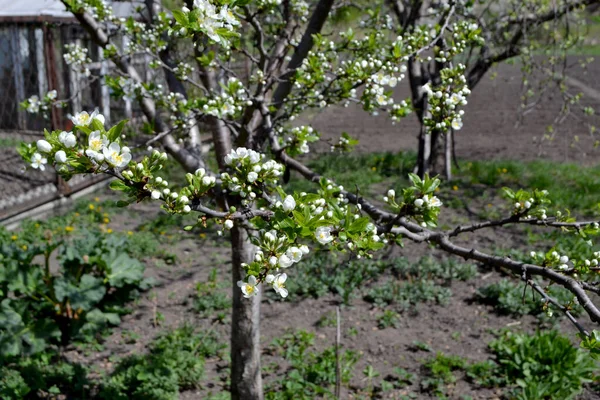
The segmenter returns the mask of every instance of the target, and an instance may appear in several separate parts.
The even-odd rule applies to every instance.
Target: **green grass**
[[[592,167],[583,167],[576,164],[566,163],[562,164],[543,161],[524,162],[512,161],[476,161],[464,164],[462,169],[457,176],[457,180],[454,184],[459,187],[474,188],[481,186],[498,189],[505,186],[515,189],[522,188],[548,190],[550,199],[553,205],[549,209],[570,209],[574,214],[589,216],[600,216],[600,166]]]
[[[476,267],[472,264],[458,264],[454,259],[445,259],[440,261],[432,257],[424,257],[415,263],[403,258],[395,259],[392,270],[396,278],[376,285],[366,291],[365,300],[380,308],[391,306],[400,311],[410,310],[415,313],[417,304],[428,302],[442,304],[446,304],[453,293],[448,286],[452,280],[458,280],[465,281],[476,276]],[[394,318],[391,314],[382,320],[393,322]],[[385,322],[379,325],[390,325]]]
[[[538,293],[532,294],[532,289],[528,288],[524,296],[523,289],[524,285],[508,279],[504,279],[500,281],[483,287],[478,290],[476,296],[479,301],[493,306],[495,311],[501,314],[517,317],[529,314],[539,316],[545,315],[545,304]],[[552,286],[548,288],[548,294],[562,304],[571,308],[572,314],[577,315],[581,314],[582,308],[578,305],[573,303],[573,294],[565,289],[557,286]],[[550,306],[550,310],[553,310],[557,316],[561,316],[561,312]]]
[[[163,334],[150,345],[150,354],[130,356],[120,361],[111,375],[105,379],[101,386],[99,398],[109,400],[134,399],[145,400],[170,400],[177,399],[180,391],[188,389],[198,388],[204,375],[204,367],[205,359],[209,357],[221,356],[226,345],[220,343],[218,335],[210,331],[196,333],[190,326],[185,326]]]
[[[574,347],[569,339],[554,331],[545,331],[530,335],[508,331],[489,345],[495,355],[497,363],[496,374],[504,377],[506,386],[511,387],[507,397],[522,400],[558,400],[571,399],[582,390],[583,384],[591,382],[597,369],[596,363],[585,352]]]
[[[453,280],[469,280],[477,274],[476,267],[472,264],[461,264],[452,259],[447,259],[439,261],[431,257],[424,257],[416,262],[412,262],[405,258],[396,258],[388,260],[374,259],[349,259],[327,252],[320,252],[304,259],[296,267],[294,271],[294,279],[286,282],[289,293],[288,298],[292,300],[309,297],[318,298],[330,293],[338,294],[344,304],[350,304],[351,300],[361,295],[361,290],[366,289],[365,282],[375,281],[386,272],[392,274],[398,279],[407,281],[398,284],[413,294],[418,295],[419,301],[436,300],[440,302],[449,297],[449,289],[445,287]],[[385,302],[392,303],[395,299],[399,303],[405,304],[397,298],[386,298],[378,303],[379,295],[374,295],[367,300],[382,306]],[[271,291],[267,291],[267,296],[273,300],[281,299]],[[417,303],[410,301],[409,296],[404,296],[406,306]]]
[[[313,160],[308,163],[309,167],[323,175],[335,179],[336,183],[342,185],[349,191],[358,191],[363,194],[371,194],[371,185],[393,179],[393,188],[400,188],[408,185],[408,173],[411,172],[416,160],[415,154],[410,152],[402,153],[380,153],[358,154],[331,154],[321,155],[317,160]],[[291,181],[286,188],[291,191],[310,191],[315,185],[294,174]]]
[[[327,399],[335,399],[333,391],[336,380],[336,356],[335,347],[328,347],[321,351],[310,350],[314,344],[314,334],[309,332],[300,330],[296,332],[288,333],[274,341],[269,350],[272,354],[284,358],[291,366],[272,383],[268,384],[265,390],[265,399],[270,400],[311,400],[316,398]],[[350,380],[354,372],[353,368],[360,356],[354,351],[342,350],[340,356],[341,385],[346,385]]]
[[[194,310],[199,314],[201,318],[212,318],[217,321],[224,322],[232,303],[227,291],[229,283],[217,280],[218,270],[213,267],[206,282],[199,282],[196,286],[196,291],[193,304]]]
[[[553,204],[550,209],[568,209],[580,216],[600,216],[600,166],[585,167],[572,163],[558,163],[546,161],[523,162],[519,161],[499,160],[495,161],[460,161],[460,170],[455,170],[455,178],[452,182],[443,184],[439,195],[448,202],[457,197],[453,187],[463,192],[458,192],[462,197],[479,196],[487,189],[491,189],[496,196],[500,196],[500,190],[504,185],[514,189],[522,188],[548,190]],[[408,186],[407,176],[412,170],[416,160],[415,154],[410,152],[376,153],[345,155],[333,154],[321,156],[318,160],[309,161],[309,166],[324,176],[334,177],[337,183],[352,191],[356,190],[365,195],[381,196],[391,187],[397,191]],[[287,190],[309,191],[316,186],[295,175],[287,186]]]
[[[455,371],[463,369],[467,364],[467,362],[464,358],[456,356],[448,356],[440,352],[438,352],[435,357],[426,361],[423,366],[426,372],[426,376],[420,383],[422,391],[431,393],[435,395],[439,398],[445,398],[447,388],[452,385],[457,381],[457,377],[454,372]]]
[[[13,138],[0,138],[0,148],[15,148],[19,146],[23,141],[23,139]]]
[[[571,399],[580,392],[585,384],[593,381],[598,366],[585,352],[574,347],[570,340],[556,331],[548,331],[538,332],[532,335],[505,331],[488,345],[495,359],[472,363],[461,357],[437,353],[435,357],[427,359],[423,364],[424,376],[420,383],[422,391],[428,392],[445,399],[448,391],[464,373],[468,381],[478,386],[491,388],[495,387],[504,389],[504,398],[523,400],[560,400]]]

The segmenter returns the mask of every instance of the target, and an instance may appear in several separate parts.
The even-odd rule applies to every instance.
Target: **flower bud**
[[[36,144],[37,146],[38,151],[42,152],[43,153],[48,153],[52,151],[52,147],[50,143],[45,140],[38,140]]]

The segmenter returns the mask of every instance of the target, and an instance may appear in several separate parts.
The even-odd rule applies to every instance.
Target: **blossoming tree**
[[[436,228],[442,203],[435,195],[439,179],[410,175],[412,184],[401,192],[387,191],[381,207],[335,183],[335,177],[322,177],[298,160],[320,136],[311,126],[291,126],[291,121],[305,110],[352,102],[360,103],[367,112],[384,112],[397,121],[411,112],[410,101],[394,102],[390,91],[405,75],[408,63],[429,55],[442,36],[449,46],[443,55],[448,61],[460,56],[468,46],[483,45],[478,23],[453,18],[451,13],[440,11],[446,17],[434,26],[415,26],[409,30],[398,29],[389,18],[385,3],[374,3],[362,15],[357,29],[326,24],[336,8],[333,0],[320,0],[313,4],[295,0],[228,1],[190,0],[167,13],[158,1],[148,0],[142,13],[144,21],[114,18],[109,6],[100,0],[62,0],[116,68],[114,76],[104,77],[115,95],[136,99],[154,132],[147,144],[163,146],[164,152],[150,148],[135,161],[123,131],[125,120],[108,126],[102,114],[82,111],[71,117],[74,125],[72,132],[46,131],[44,140],[20,146],[21,155],[34,169],[52,165],[66,179],[76,174],[112,174],[111,189],[123,192],[122,206],[141,201],[154,201],[169,213],[198,215],[197,226],[216,225],[221,232],[228,232],[232,253],[231,393],[234,399],[263,399],[259,343],[260,291],[271,289],[286,298],[285,280],[294,278],[293,267],[316,245],[366,258],[389,243],[404,239],[432,244],[447,252],[514,271],[552,306],[568,315],[579,330],[586,346],[596,351],[596,337],[571,316],[570,305],[554,301],[532,277],[538,275],[571,291],[595,324],[600,322],[600,312],[588,294],[600,291],[592,281],[600,256],[585,260],[551,251],[536,254],[535,264],[499,257],[455,244],[452,239],[465,233],[512,224],[540,225],[586,235],[600,232],[596,222],[576,222],[564,214],[547,215],[547,191],[506,191],[514,211],[504,219],[444,230]],[[445,84],[437,88],[432,101],[451,99],[454,106],[431,114],[432,123],[457,127],[468,90],[464,64],[446,65],[440,72]],[[151,58],[150,67],[163,72],[166,85],[144,80],[128,59],[140,51]],[[186,169],[186,186],[175,189],[160,173],[170,155]],[[292,170],[316,184],[312,193],[287,193],[280,182]],[[85,51],[72,45],[66,58],[73,68],[87,69]],[[201,121],[211,133],[214,153],[203,153],[198,126]],[[337,151],[349,150],[354,141],[345,135],[332,147]],[[120,35],[130,38],[125,48],[112,41]],[[42,101],[46,107],[57,101],[47,96]]]

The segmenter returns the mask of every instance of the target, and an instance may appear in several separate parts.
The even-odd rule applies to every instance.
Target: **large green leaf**
[[[86,312],[90,310],[103,299],[106,289],[101,279],[88,274],[83,275],[78,285],[68,281],[63,277],[56,279],[54,286],[54,290],[57,300],[61,302],[68,300],[73,310],[82,310]]]
[[[26,309],[26,305],[17,303],[11,299],[4,299],[0,304],[0,359],[2,358],[20,355],[29,355],[43,351],[51,338],[60,338],[61,332],[53,321],[47,320],[32,321],[28,320],[29,314]]]
[[[129,284],[134,284],[138,283],[143,279],[144,265],[137,260],[130,257],[126,253],[121,253],[109,260],[106,260],[107,266],[107,276],[106,278],[110,285],[119,288]]]

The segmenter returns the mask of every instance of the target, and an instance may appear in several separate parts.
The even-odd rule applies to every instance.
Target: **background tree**
[[[520,62],[523,75],[522,111],[532,108],[550,94],[552,88],[557,88],[565,105],[553,123],[561,121],[577,104],[581,95],[568,90],[565,79],[569,51],[583,40],[586,29],[586,7],[599,4],[598,0],[530,1],[427,1],[389,0],[388,4],[399,30],[410,32],[424,23],[431,22],[441,25],[449,21],[466,21],[477,24],[485,41],[485,45],[472,44],[459,59],[465,64],[468,90],[473,90],[485,75],[494,65],[510,60]],[[428,172],[442,173],[449,179],[452,174],[451,167],[454,150],[454,131],[462,128],[462,122],[438,127],[434,114],[444,112],[444,104],[434,104],[432,97],[442,84],[442,71],[454,61],[445,55],[449,45],[442,34],[432,44],[434,56],[423,60],[413,56],[408,63],[408,71],[413,107],[420,124],[417,166],[415,170],[421,177]],[[590,109],[579,105],[580,113],[589,114]]]
[[[384,207],[377,207],[353,190],[347,190],[306,167],[297,157],[310,151],[309,144],[320,137],[310,126],[294,126],[292,121],[305,110],[350,102],[360,103],[367,112],[386,112],[396,121],[411,113],[409,102],[394,103],[392,90],[414,66],[423,64],[432,48],[441,56],[439,43],[445,43],[436,86],[422,84],[420,90],[432,92],[427,101],[434,109],[425,126],[454,127],[461,125],[461,109],[469,93],[467,67],[458,62],[468,49],[484,45],[479,23],[455,19],[456,5],[434,9],[438,22],[434,27],[415,24],[409,28],[397,27],[386,11],[386,3],[371,4],[355,26],[346,26],[343,31],[327,22],[335,8],[334,0],[321,0],[313,5],[300,1],[239,1],[212,3],[204,0],[186,1],[184,8],[163,11],[160,2],[148,0],[139,11],[144,20],[117,19],[106,4],[97,0],[62,0],[116,68],[113,74],[104,78],[115,96],[134,98],[139,103],[152,134],[145,145],[160,145],[186,169],[187,186],[176,190],[159,174],[168,155],[153,149],[136,163],[123,135],[124,121],[107,129],[101,114],[81,112],[73,116],[74,132],[47,132],[45,140],[21,148],[22,155],[35,169],[51,162],[65,178],[82,173],[106,173],[117,178],[110,186],[127,194],[121,205],[146,200],[159,201],[169,213],[198,213],[198,226],[213,223],[231,232],[233,300],[231,336],[231,390],[233,399],[261,399],[263,395],[260,368],[260,283],[286,297],[284,270],[302,258],[311,242],[340,251],[352,251],[359,257],[370,257],[373,251],[402,238],[434,244],[447,252],[511,270],[570,317],[586,339],[595,337],[570,315],[569,306],[553,301],[531,277],[537,274],[572,291],[594,322],[600,322],[600,312],[587,294],[598,290],[591,280],[594,260],[571,261],[552,250],[540,257],[534,265],[494,256],[454,244],[451,238],[490,227],[518,223],[544,225],[576,233],[597,234],[597,222],[577,223],[564,215],[546,216],[547,192],[537,191],[506,192],[515,209],[510,217],[446,231],[435,229],[441,203],[434,194],[440,180],[411,176],[412,184],[401,193],[387,192]],[[293,170],[319,186],[317,193],[286,193],[279,181]],[[151,57],[150,68],[163,72],[166,85],[144,79],[128,60],[140,53]],[[85,52],[72,46],[67,56],[73,68],[85,68]],[[203,153],[199,125],[210,131],[215,153]],[[333,150],[349,150],[354,140],[344,135]],[[124,35],[130,39],[125,47],[115,41]]]

